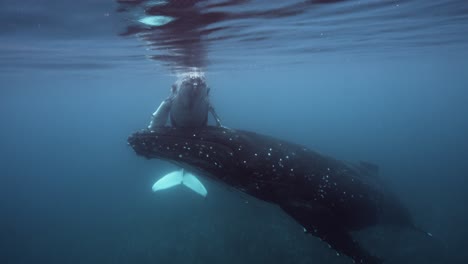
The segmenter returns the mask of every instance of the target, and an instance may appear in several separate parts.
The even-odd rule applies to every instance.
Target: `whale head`
[[[196,168],[210,174],[216,174],[222,171],[225,174],[234,173],[238,168],[236,165],[240,163],[240,153],[248,147],[250,142],[229,128],[207,126],[198,128],[170,127],[162,127],[152,131],[144,131],[134,134],[129,137],[128,142],[137,153],[148,158],[156,158],[170,161],[186,168]]]

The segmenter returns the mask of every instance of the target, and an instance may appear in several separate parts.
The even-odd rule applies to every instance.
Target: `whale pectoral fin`
[[[361,247],[358,242],[354,240],[350,234],[345,230],[339,227],[334,227],[330,229],[319,228],[316,235],[326,242],[334,249],[341,253],[346,255],[353,259],[356,263],[377,264],[384,263],[381,259],[377,257],[372,255]]]
[[[156,181],[152,187],[153,192],[159,191],[160,190],[167,189],[173,187],[182,183],[183,179],[183,170],[178,170],[180,171],[175,171],[168,174],[167,174],[157,181]]]
[[[202,196],[205,197],[207,196],[207,191],[203,184],[199,181],[197,177],[191,173],[187,172],[185,172],[183,177],[183,181],[182,183],[189,188]]]
[[[329,246],[339,253],[344,254],[352,258],[357,263],[376,264],[383,263],[382,260],[372,255],[361,247],[358,242],[355,241],[345,228],[344,228],[338,223],[336,223],[336,218],[332,217],[327,209],[318,204],[290,202],[281,204],[281,208],[294,219],[303,226],[306,232],[318,237],[330,245]]]

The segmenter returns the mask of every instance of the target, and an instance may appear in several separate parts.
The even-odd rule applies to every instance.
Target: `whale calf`
[[[150,159],[154,158],[170,161],[189,171],[199,172],[205,175],[259,199],[278,205],[283,211],[297,221],[309,233],[323,240],[338,252],[347,255],[356,263],[382,263],[381,259],[369,253],[353,238],[350,232],[379,224],[389,224],[416,229],[408,211],[389,190],[383,186],[377,176],[377,166],[367,163],[353,165],[318,153],[303,146],[252,132],[208,126],[196,128],[164,127],[136,132],[128,138],[128,142],[137,154]]]

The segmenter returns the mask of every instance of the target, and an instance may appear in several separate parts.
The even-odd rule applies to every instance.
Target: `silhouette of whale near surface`
[[[175,163],[189,171],[197,171],[259,199],[275,204],[304,227],[307,232],[323,240],[337,251],[348,256],[357,263],[382,263],[381,259],[370,254],[355,241],[349,232],[380,224],[389,224],[416,229],[408,211],[390,192],[384,188],[377,176],[378,167],[367,162],[354,165],[322,155],[302,146],[252,132],[207,126],[198,128],[185,128],[163,127],[152,130],[142,130],[131,135],[128,139],[129,144],[137,154],[145,157],[166,160]]]

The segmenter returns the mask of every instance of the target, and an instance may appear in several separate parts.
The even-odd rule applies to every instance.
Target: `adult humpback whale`
[[[380,259],[370,254],[353,239],[349,232],[377,224],[390,224],[414,228],[410,214],[391,193],[384,189],[374,174],[378,168],[369,164],[351,165],[326,156],[321,155],[302,146],[251,132],[209,126],[191,129],[167,127],[157,128],[153,131],[145,130],[135,133],[128,138],[128,142],[138,155],[171,161],[189,170],[201,172],[252,196],[277,205],[304,227],[307,232],[320,238],[336,250],[348,256],[358,263],[381,263]]]

